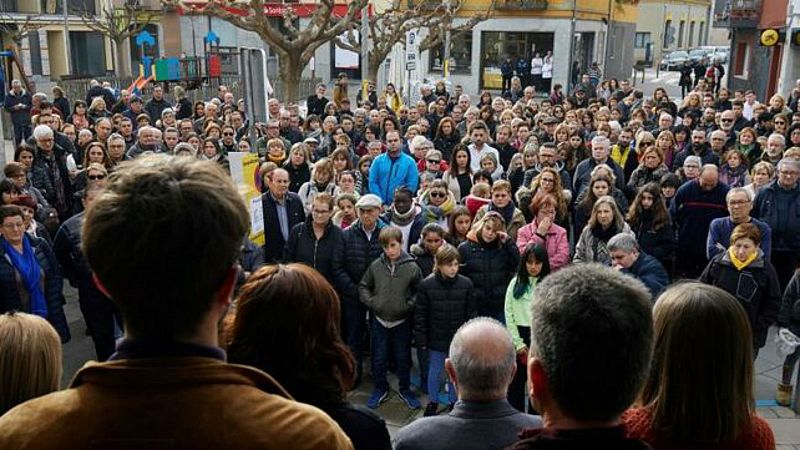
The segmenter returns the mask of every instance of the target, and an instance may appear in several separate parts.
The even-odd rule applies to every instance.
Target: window
[[[696,22],[692,21],[689,26],[689,32],[687,44],[688,46],[692,46],[693,38],[694,40],[695,23]],[[699,41],[697,45],[700,45]]]
[[[450,62],[449,69],[450,73],[470,74],[471,70],[472,48],[473,37],[471,30],[463,33],[452,35],[450,41]],[[435,72],[439,72],[443,70],[444,53],[444,42],[441,46],[431,49],[429,55],[429,71]]]
[[[734,64],[734,74],[741,77],[746,78],[748,77],[747,69],[749,61],[749,46],[747,42],[737,42]]]
[[[674,40],[672,29],[672,21],[668,19],[665,23],[663,38],[663,48],[669,48],[672,43],[672,40]]]
[[[646,48],[651,41],[651,32],[637,32],[635,35],[635,48]]]
[[[698,40],[698,44],[701,45],[705,45],[706,42],[704,33],[705,23],[700,21],[699,25]]]
[[[548,51],[553,51],[554,33],[499,32],[493,31],[482,32],[480,71],[481,69],[481,89],[499,89],[503,86],[500,68],[502,62],[507,55],[514,61],[521,57],[532,59],[537,52],[543,58]],[[557,54],[553,58],[565,57]]]
[[[685,21],[680,21],[679,27],[678,40],[677,45],[679,48],[683,47],[684,43],[684,41]]]

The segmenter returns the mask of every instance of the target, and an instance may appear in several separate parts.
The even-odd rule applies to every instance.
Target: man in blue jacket
[[[760,220],[753,218],[750,214],[753,208],[753,200],[750,193],[742,187],[730,188],[726,198],[727,205],[730,216],[716,219],[711,222],[706,245],[707,256],[710,261],[718,253],[726,251],[730,245],[730,236],[735,226],[744,223],[752,223],[758,227],[761,232],[761,242],[760,246],[768,260],[771,255],[771,229],[768,224]]]
[[[387,152],[378,156],[370,167],[369,180],[369,192],[378,196],[384,204],[392,204],[394,190],[403,184],[412,192],[416,192],[419,179],[419,175],[414,158],[402,152],[402,142],[398,131],[391,131],[386,134]]]
[[[653,301],[663,291],[670,282],[669,277],[664,267],[656,258],[641,251],[635,237],[629,234],[619,233],[611,238],[608,243],[609,250],[613,267],[640,280],[649,290]]]
[[[696,179],[683,184],[678,190],[673,199],[670,209],[670,213],[678,232],[678,255],[680,255],[677,266],[681,269],[679,275],[688,278],[697,278],[702,272],[708,262],[706,251],[706,243],[711,222],[717,218],[724,217],[727,212],[725,197],[728,191],[728,186],[719,182],[718,168],[712,164],[707,164],[702,167],[700,176]]]
[[[30,111],[32,103],[31,95],[23,89],[21,81],[14,79],[11,84],[11,90],[6,94],[5,99],[4,106],[11,116],[14,132],[14,142],[16,148],[22,142],[31,136],[32,132]]]

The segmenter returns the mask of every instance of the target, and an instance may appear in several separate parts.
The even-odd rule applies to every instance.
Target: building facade
[[[68,77],[89,77],[113,74],[115,61],[114,52],[121,52],[126,62],[136,69],[142,54],[140,49],[130,42],[118,49],[108,37],[90,28],[80,16],[85,15],[99,17],[104,9],[113,10],[125,3],[135,6],[136,10],[149,16],[161,11],[160,0],[67,0],[67,13],[65,18],[63,0],[0,0],[0,44],[3,48],[12,47],[16,48],[22,71],[16,65],[12,65],[15,78],[24,75],[32,79],[48,81]],[[162,17],[159,13],[147,29],[156,39],[156,45],[146,49],[148,56],[161,56],[170,40],[164,38]]]
[[[768,98],[777,92],[784,51],[786,46],[785,35],[791,31],[787,29],[786,23],[788,0],[716,0],[714,14],[715,26],[724,27],[730,29],[731,45],[729,69],[729,87],[733,89],[753,90],[760,99]],[[777,39],[772,39],[772,33],[767,30],[774,30],[777,34]]]
[[[639,4],[639,17],[636,27],[634,58],[638,61],[645,61],[650,64],[657,64],[667,52],[677,50],[688,50],[695,47],[715,44],[710,43],[711,0],[642,0]]]

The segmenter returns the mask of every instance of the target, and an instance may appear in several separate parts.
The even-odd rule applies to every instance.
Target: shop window
[[[451,74],[471,74],[472,46],[473,39],[471,30],[451,37],[450,44],[450,61],[449,70]],[[441,46],[431,49],[429,56],[429,71],[434,72],[440,72],[443,70],[444,52],[444,42]]]
[[[735,57],[734,64],[734,74],[743,78],[747,78],[748,74],[747,71],[749,56],[749,46],[747,42],[739,42],[736,47]]]
[[[524,57],[530,60],[537,52],[543,58],[548,51],[553,51],[554,33],[534,33],[487,31],[481,33],[481,89],[502,89],[502,78],[500,68],[502,62],[506,56],[510,56],[514,62],[520,57]],[[553,54],[554,60],[568,57],[564,54]]]

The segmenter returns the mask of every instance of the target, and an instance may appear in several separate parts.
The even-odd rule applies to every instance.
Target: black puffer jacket
[[[783,301],[780,310],[777,321],[779,326],[787,328],[796,335],[800,336],[800,271],[796,271],[788,285],[783,297]]]
[[[781,301],[781,290],[776,271],[770,262],[763,257],[763,251],[758,248],[759,256],[747,266],[740,271],[735,268],[727,251],[719,253],[711,260],[698,280],[702,282],[716,286],[732,294],[746,310],[753,332],[754,348],[758,349],[765,345],[769,326],[773,324],[776,320]]]
[[[497,240],[490,245],[479,243],[471,231],[468,240],[461,244],[458,248],[463,269],[462,273],[473,282],[477,299],[477,307],[479,315],[495,316],[499,312],[503,311],[507,286],[517,268],[520,258],[516,245],[509,237],[503,244]]]
[[[343,232],[335,251],[332,265],[333,273],[333,283],[343,301],[359,302],[358,286],[369,265],[383,253],[378,237],[380,230],[384,225],[379,220],[370,240],[362,228],[360,221],[356,221],[348,229]]]
[[[415,261],[421,270],[423,277],[426,277],[432,273],[435,262],[434,260],[434,256],[425,249],[422,244],[418,243],[416,244],[412,244],[410,253],[415,259]]]
[[[287,262],[299,262],[314,268],[330,281],[333,277],[333,261],[335,252],[343,233],[340,229],[329,222],[321,238],[318,241],[313,230],[312,219],[308,218],[305,222],[297,224],[291,229],[288,240],[284,249],[283,260]]]
[[[425,347],[436,351],[447,352],[453,337],[458,328],[469,319],[478,315],[472,280],[462,275],[458,275],[454,278],[447,279],[438,274],[432,274],[426,278],[419,284],[417,294],[417,302],[415,308],[415,333],[416,343],[421,347]]]
[[[639,225],[632,228],[636,235],[637,241],[642,251],[656,258],[666,267],[671,267],[674,259],[676,244],[674,229],[671,222],[667,223],[657,230],[653,229],[652,218],[643,216]]]

